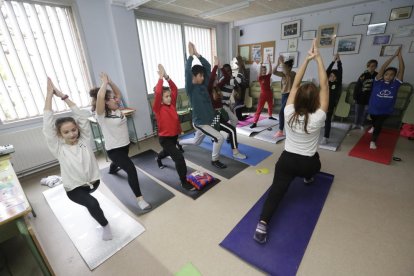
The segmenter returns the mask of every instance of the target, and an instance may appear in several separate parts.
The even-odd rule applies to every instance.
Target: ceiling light
[[[131,1],[126,1],[125,6],[128,10],[135,9],[144,4],[148,2],[150,2],[150,0],[129,0]]]
[[[202,17],[203,18],[208,18],[218,16],[226,13],[235,11],[241,9],[249,7],[250,3],[250,1],[244,1],[232,5],[224,6],[224,7],[213,10],[199,14],[198,16]]]

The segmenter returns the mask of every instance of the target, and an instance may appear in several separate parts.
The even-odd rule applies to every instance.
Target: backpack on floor
[[[400,133],[401,136],[413,139],[414,137],[414,124],[408,124],[404,123],[402,127]]]
[[[188,175],[187,176],[187,181],[194,186],[197,190],[201,190],[203,188],[207,185],[214,182],[214,177],[207,173],[205,172],[195,171]]]

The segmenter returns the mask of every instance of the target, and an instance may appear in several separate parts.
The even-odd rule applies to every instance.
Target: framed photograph
[[[396,20],[407,19],[411,17],[413,6],[405,6],[407,7],[403,7],[392,9],[391,11],[389,20],[391,21]]]
[[[287,51],[289,52],[293,52],[297,51],[298,41],[298,39],[296,38],[292,38],[294,39],[289,39],[288,42],[288,47]]]
[[[247,64],[250,60],[250,46],[248,45],[239,45],[239,54],[243,59]]]
[[[318,31],[314,30],[311,30],[307,31],[303,31],[302,34],[302,40],[311,40],[315,38],[316,36],[316,32]]]
[[[414,53],[414,41],[412,41],[410,45],[409,51],[408,52],[410,53]]]
[[[268,62],[268,58],[270,57],[272,63],[274,63],[274,47],[264,47],[263,50],[263,62],[266,63]]]
[[[282,56],[284,57],[284,61],[293,60],[293,68],[296,68],[298,65],[298,52],[282,52],[278,54],[280,55],[278,56]]]
[[[385,33],[385,31],[387,23],[374,23],[376,24],[372,24],[368,25],[367,31],[367,35],[370,35],[381,34]]]
[[[261,49],[261,45],[253,45],[251,48],[251,61],[254,62],[260,62],[262,60]]]
[[[394,37],[401,37],[414,36],[414,24],[410,24],[412,25],[402,25],[398,26],[398,27],[394,35]]]
[[[371,13],[365,13],[367,14],[362,14],[354,15],[353,20],[352,26],[363,25],[368,25],[370,22],[371,17]]]
[[[377,45],[388,44],[391,42],[392,35],[390,34],[388,35],[378,35],[373,37],[373,45]]]
[[[299,20],[295,20],[297,21],[286,22],[281,24],[281,39],[286,39],[299,37],[301,32],[301,21]]]
[[[338,24],[331,24],[329,25],[323,25],[319,26],[318,31],[318,43],[320,48],[333,47],[335,38],[336,37],[337,29]]]
[[[335,41],[334,54],[338,54],[342,55],[347,54],[358,54],[362,35],[358,34],[359,35],[338,36],[336,37]]]
[[[384,45],[381,47],[380,56],[391,56],[395,54],[397,50],[402,46],[400,45]]]

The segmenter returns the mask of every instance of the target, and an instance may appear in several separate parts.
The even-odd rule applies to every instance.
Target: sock
[[[109,223],[107,225],[103,226],[102,227],[103,230],[102,235],[102,239],[105,241],[112,240],[113,236],[112,235],[111,229]]]
[[[141,210],[147,210],[151,208],[151,205],[147,202],[144,200],[143,196],[139,196],[141,197],[137,197],[137,199],[138,205]]]

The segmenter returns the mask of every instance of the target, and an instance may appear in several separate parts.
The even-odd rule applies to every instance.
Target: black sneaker
[[[261,222],[260,221],[257,225],[257,227],[253,238],[259,243],[263,244],[266,243],[267,239],[267,226],[265,223]]]
[[[219,161],[220,160],[215,160],[217,161],[211,161],[211,164],[216,167],[222,169],[227,168],[227,166]]]
[[[254,123],[250,126],[250,128],[254,128],[258,125],[255,123]]]
[[[111,163],[110,165],[109,172],[107,173],[112,174],[116,174],[121,168],[113,163]]]
[[[185,190],[192,191],[196,190],[196,188],[192,185],[186,181],[185,182],[181,182],[181,187],[185,189]]]
[[[277,120],[277,119],[271,116],[267,118],[269,118],[269,119],[273,120]]]
[[[161,159],[156,158],[155,161],[156,159],[159,168],[161,169],[165,168],[165,164],[164,166],[161,160]]]

